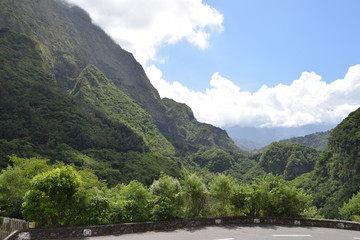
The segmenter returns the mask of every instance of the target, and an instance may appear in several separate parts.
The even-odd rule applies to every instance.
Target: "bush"
[[[37,222],[39,226],[51,227],[58,226],[71,225],[72,221],[71,220],[72,212],[77,209],[77,204],[79,200],[79,196],[77,196],[78,191],[81,184],[80,178],[76,171],[71,166],[65,166],[38,175],[31,181],[31,190],[27,192],[24,198],[23,211],[24,216],[29,220]]]
[[[349,220],[356,221],[360,222],[360,192],[359,192],[351,198],[348,203],[344,203],[344,204],[340,209],[339,211],[340,213],[345,219]]]
[[[151,192],[154,196],[154,207],[152,210],[152,216],[153,220],[166,220],[173,219],[177,218],[181,216],[181,201],[180,194],[181,188],[180,184],[178,180],[172,177],[168,176],[163,173],[161,173],[159,180],[154,181],[150,188]]]

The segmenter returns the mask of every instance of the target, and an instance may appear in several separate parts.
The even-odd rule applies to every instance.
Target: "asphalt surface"
[[[273,226],[230,226],[216,226],[190,229],[186,229],[163,232],[151,232],[128,234],[116,236],[107,236],[80,238],[84,240],[360,240],[360,231],[309,227],[295,227]]]

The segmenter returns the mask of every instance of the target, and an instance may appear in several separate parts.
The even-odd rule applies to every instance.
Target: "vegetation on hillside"
[[[142,136],[144,143],[144,151],[146,147],[150,151],[169,156],[175,154],[175,149],[167,139],[160,133],[158,129],[153,123],[151,115],[142,108],[139,104],[124,93],[111,82],[98,68],[93,65],[88,65],[80,74],[76,81],[77,81],[72,94],[76,96],[87,104],[104,113],[107,118],[115,120],[124,124],[129,127],[140,136]]]
[[[107,117],[102,109],[98,109],[75,98],[56,87],[54,79],[43,67],[41,58],[37,52],[33,41],[25,36],[6,29],[0,29],[0,73],[1,77],[0,100],[0,166],[7,167],[9,155],[14,154],[25,157],[42,156],[49,158],[53,161],[59,161],[89,167],[95,170],[99,176],[107,180],[112,184],[116,184],[120,181],[127,182],[135,176],[144,182],[152,181],[162,170],[170,174],[175,174],[179,171],[176,163],[165,156],[154,153],[146,153],[148,144],[144,141],[144,137],[122,121]],[[148,171],[147,175],[143,175],[143,171]],[[169,144],[164,141],[164,148]]]
[[[275,142],[266,147],[265,149],[261,154],[259,162],[260,165],[266,172],[281,175],[283,175],[286,180],[291,180],[301,175],[314,169],[315,162],[318,156],[318,151],[312,148],[306,147],[300,144],[290,143],[283,143]]]
[[[298,180],[294,180],[298,186],[305,189],[314,196],[314,204],[320,208],[321,214],[328,218],[341,218],[338,209],[354,195],[360,191],[360,123],[360,109],[353,112],[336,127],[331,133],[327,149],[321,153],[316,163],[314,171]]]
[[[92,88],[87,94],[85,101],[97,109],[101,107],[103,115],[107,118],[114,118],[118,121],[125,122],[127,126],[142,136],[149,147],[153,150],[171,153],[175,150],[179,155],[197,151],[199,147],[209,144],[232,150],[236,148],[231,139],[227,136],[226,132],[207,124],[202,124],[193,119],[189,121],[179,112],[175,118],[173,110],[169,111],[169,106],[166,100],[161,100],[157,91],[151,84],[143,69],[133,56],[118,45],[98,27],[92,24],[92,20],[86,12],[78,7],[66,4],[65,1],[48,0],[30,1],[18,1],[0,0],[0,26],[25,35],[34,41],[36,50],[42,61],[41,65],[53,76],[53,80],[58,87],[67,91],[72,91],[78,80],[90,77],[87,81],[92,81],[94,76],[102,79],[101,75],[110,80],[113,85],[103,84],[103,88]],[[96,75],[88,74],[96,69]],[[139,122],[146,128],[140,129]],[[121,106],[115,106],[118,100]],[[127,108],[125,103],[131,103]],[[124,111],[129,111],[127,116]]]
[[[354,194],[352,198],[341,207],[339,212],[341,216],[348,220],[356,221],[360,222],[360,192],[356,193],[358,194]]]

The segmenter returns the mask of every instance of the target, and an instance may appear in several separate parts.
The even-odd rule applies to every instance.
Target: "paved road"
[[[342,230],[337,229],[317,228],[307,227],[309,228],[300,227],[266,226],[216,226],[212,227],[208,227],[192,229],[187,229],[164,232],[148,232],[144,233],[128,234],[116,236],[82,238],[84,240],[360,240],[360,231]]]

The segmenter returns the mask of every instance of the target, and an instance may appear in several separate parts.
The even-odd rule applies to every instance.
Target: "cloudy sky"
[[[285,126],[290,127],[321,123],[338,123],[352,111],[360,107],[360,64],[360,42],[359,21],[360,0],[354,0],[115,0],[68,0],[83,8],[90,14],[94,23],[100,26],[117,42],[125,49],[133,53],[136,58],[144,67],[150,79],[162,97],[168,97],[187,104],[192,108],[197,119],[221,127],[229,127],[234,125],[264,127]]]

